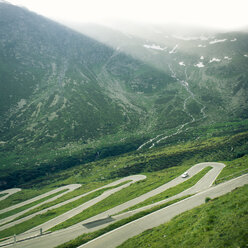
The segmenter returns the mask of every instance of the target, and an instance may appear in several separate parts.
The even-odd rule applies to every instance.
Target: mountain
[[[9,175],[11,171],[26,169],[33,166],[33,162],[38,169],[42,163],[49,163],[58,157],[70,157],[75,150],[79,153],[77,160],[81,160],[87,150],[93,149],[92,157],[97,156],[93,142],[98,142],[101,138],[105,143],[110,144],[114,135],[116,140],[125,139],[142,129],[146,129],[149,109],[145,106],[150,100],[148,96],[176,80],[172,77],[111,48],[61,25],[23,9],[4,3],[0,3],[0,23],[1,27],[0,42],[1,66],[0,64],[1,100],[0,108],[1,116],[1,176]],[[147,92],[146,97],[137,96],[139,91]],[[3,180],[2,185],[6,184],[8,180]]]
[[[121,23],[110,27],[95,25],[70,25],[75,29],[96,39],[112,47],[120,50],[131,55],[136,58],[143,61],[164,72],[177,77],[178,80],[185,81],[189,84],[190,89],[204,106],[209,118],[216,123],[216,117],[220,121],[235,118],[247,118],[247,90],[248,42],[248,32],[233,32],[217,33],[207,30],[197,30],[183,31],[183,27],[169,27],[146,25],[138,25],[138,26],[127,24],[125,25]],[[223,109],[216,112],[216,107],[212,112],[212,117],[210,112],[213,107],[213,102],[218,102],[218,107]]]
[[[207,126],[210,133],[215,129],[211,125],[220,122],[235,122],[231,129],[241,131],[247,129],[246,121],[248,113],[247,109],[248,61],[248,35],[244,33],[227,33],[193,37],[174,35],[160,27],[146,29],[144,26],[138,33],[125,30],[118,30],[95,26],[76,31],[22,8],[0,1],[0,139],[0,188],[8,188],[43,175],[82,163],[139,149],[144,149],[184,139],[197,139],[203,134],[195,129]],[[226,130],[226,125],[217,124]]]

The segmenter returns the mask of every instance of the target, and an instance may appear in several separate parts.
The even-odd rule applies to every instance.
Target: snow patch
[[[197,64],[193,66],[200,68],[204,67],[204,64],[201,62],[200,62]]]
[[[227,56],[226,56],[223,58],[230,61],[231,60],[233,59]]]
[[[199,44],[198,47],[206,48],[205,47],[207,46],[205,45]]]
[[[244,57],[248,57],[248,54],[244,54]]]
[[[214,44],[224,42],[228,39],[218,39],[220,40],[216,39],[214,40],[209,42],[209,44]]]
[[[179,62],[180,67],[181,66],[185,66],[185,64],[182,60],[182,62]]]
[[[233,42],[237,41],[237,38],[235,38],[229,41]]]
[[[200,59],[203,60],[204,58],[204,56],[201,56]]]
[[[154,44],[150,45],[145,44],[144,46],[143,44],[144,47],[150,49],[159,50],[163,51],[167,49],[167,47],[165,47],[163,48],[158,45]]]
[[[173,49],[169,52],[171,54],[176,53],[176,50],[178,46],[178,44],[176,44]]]
[[[209,63],[216,62],[220,62],[221,60],[217,58],[212,58],[209,62]]]

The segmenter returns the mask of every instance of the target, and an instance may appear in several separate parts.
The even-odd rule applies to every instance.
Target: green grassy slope
[[[237,189],[232,192],[213,200],[208,201],[207,203],[190,211],[188,211],[174,218],[169,222],[160,226],[147,231],[127,241],[118,247],[122,248],[127,247],[131,247],[135,248],[142,247],[152,247],[156,248],[163,247],[240,247],[246,247],[248,244],[248,214],[247,210],[248,204],[248,199],[247,195],[248,191],[248,185],[238,189]]]
[[[90,211],[86,211],[77,219],[81,220],[105,210],[117,203],[119,204],[151,190],[171,180],[185,171],[194,164],[206,161],[218,161],[223,162],[227,165],[220,176],[221,181],[228,179],[244,173],[247,168],[247,139],[248,133],[241,133],[228,137],[217,137],[204,140],[199,140],[178,145],[157,148],[144,152],[134,152],[119,156],[104,159],[84,165],[80,165],[75,167],[31,182],[22,186],[27,187],[34,187],[28,191],[30,196],[37,194],[36,187],[40,188],[41,192],[47,191],[47,188],[53,188],[63,185],[73,183],[82,183],[83,187],[62,197],[63,199],[56,200],[56,202],[61,202],[79,194],[106,184],[117,178],[133,174],[141,173],[146,175],[147,179],[134,184],[107,198],[93,207]],[[74,205],[68,205],[69,208],[62,207],[58,211],[52,211],[42,216],[37,217],[31,221],[32,226],[41,223],[54,216],[68,210]],[[15,203],[18,198],[19,192],[1,202],[7,206],[11,205],[11,199]],[[62,224],[59,229],[76,222],[73,219],[73,222],[68,222],[65,226]],[[6,235],[18,230],[13,229],[7,231]],[[44,208],[51,206],[52,203],[41,207]],[[28,195],[22,199],[27,199]],[[19,228],[23,228],[22,224]],[[19,232],[24,229],[20,229]]]

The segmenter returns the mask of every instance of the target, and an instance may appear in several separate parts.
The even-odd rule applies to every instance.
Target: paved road
[[[99,196],[67,212],[53,219],[34,228],[32,229],[35,230],[38,228],[42,228],[45,231],[65,221],[70,218],[71,218],[99,202],[111,195],[125,188],[138,181],[146,179],[146,176],[142,175],[132,175],[134,176],[129,176],[116,181],[105,186],[100,188],[105,188],[115,186],[124,182],[128,182],[116,188],[105,191]],[[129,182],[126,181],[131,181]]]
[[[26,220],[34,216],[45,212],[49,210],[54,208],[59,207],[68,203],[76,200],[82,197],[99,190],[102,189],[111,187],[116,186],[122,183],[127,182],[119,187],[103,192],[100,196],[93,199],[83,204],[78,207],[71,210],[45,223],[30,230],[23,234],[21,238],[27,238],[31,236],[36,235],[40,232],[40,227],[45,231],[58,224],[72,217],[81,212],[85,209],[91,206],[104,199],[110,195],[125,188],[138,181],[146,179],[146,176],[142,175],[135,175],[133,176],[129,176],[115,181],[104,186],[91,191],[73,198],[69,200],[51,207],[47,209],[43,210],[21,219],[7,224],[0,227],[0,231],[13,226]],[[13,210],[17,206],[25,205],[33,201],[37,201],[37,197],[36,197],[22,203],[18,204],[13,207]],[[64,186],[59,188],[60,191],[65,187],[73,189],[73,184],[72,185]],[[45,194],[51,193],[50,194],[54,193],[54,190]],[[44,194],[39,197],[43,198]],[[78,185],[79,188],[82,185]],[[76,184],[74,186],[76,189]],[[29,210],[33,208],[32,206]],[[22,214],[25,212],[23,210]],[[1,224],[3,223],[1,219]],[[8,208],[8,209],[12,208],[12,207]],[[44,204],[45,202],[41,203]],[[34,206],[37,207],[38,205]],[[58,189],[55,190],[58,191]],[[9,241],[5,242],[6,243]]]
[[[4,200],[5,199],[11,195],[20,191],[22,190],[19,188],[11,188],[13,189],[9,189],[2,191],[0,191],[0,194],[7,194],[7,195],[0,197],[0,201]]]
[[[200,163],[191,167],[188,171],[190,177],[186,178],[183,178],[180,176],[161,186],[155,189],[136,198],[126,202],[102,213],[95,216],[86,220],[79,224],[85,223],[97,220],[97,219],[101,219],[105,217],[110,215],[114,215],[143,201],[146,200],[151,197],[161,193],[168,189],[177,185],[187,180],[198,173],[202,170],[208,166],[214,167],[199,181],[199,183],[192,190],[190,194],[190,192],[189,191],[183,194],[180,194],[172,198],[168,198],[166,201],[181,197],[182,196],[191,194],[191,193],[195,193],[199,190],[200,191],[211,186],[214,181],[221,171],[225,166],[223,163]]]
[[[215,198],[219,196],[223,195],[231,191],[237,187],[240,187],[248,183],[248,176],[247,174],[240,177],[210,188],[206,190],[179,202],[157,211],[125,225],[112,231],[93,240],[79,247],[80,248],[101,248],[103,247],[114,248],[121,244],[128,239],[139,234],[148,229],[158,226],[163,223],[167,222],[177,215],[186,211],[194,208],[204,203],[206,197]]]
[[[173,180],[145,194],[100,214],[80,223],[73,226],[69,228],[65,229],[46,235],[33,239],[16,244],[16,247],[26,247],[24,248],[33,247],[47,247],[45,248],[54,247],[60,244],[77,237],[81,234],[94,231],[109,225],[109,223],[89,229],[82,225],[90,222],[100,220],[98,219],[103,219],[107,216],[116,214],[121,211],[147,199],[154,195],[158,194],[171,187],[173,187],[186,180],[189,178],[184,179],[179,176]],[[196,174],[203,169],[208,166],[212,166],[213,167],[196,185],[189,189],[171,198],[164,200],[165,201],[171,200],[179,197],[193,193],[202,192],[211,187],[216,178],[224,167],[226,165],[219,163],[201,163],[192,167],[188,170],[190,177]],[[70,217],[70,214],[74,215],[73,210],[70,210],[69,216],[67,212],[61,220],[59,216],[59,218],[45,223],[39,227],[49,228],[61,222],[65,218]],[[123,215],[115,216],[114,215],[114,219],[117,220],[126,217],[126,215],[132,215],[138,211],[142,211],[143,209],[142,207],[141,209],[133,211]],[[92,205],[102,198],[95,198],[93,202],[87,202],[86,204]],[[113,190],[102,194],[106,196],[117,191]],[[82,211],[87,205],[84,204],[80,210],[76,208],[76,211]],[[117,182],[113,182],[117,184],[120,183],[119,179]],[[101,247],[109,247],[107,246],[98,246]],[[125,178],[121,180],[129,180]],[[145,208],[153,206],[153,204]],[[154,204],[161,204],[161,202]],[[138,179],[142,181],[142,178]],[[248,181],[246,178],[246,184]],[[144,178],[144,176],[140,176]],[[90,244],[94,242],[90,242]]]
[[[58,192],[65,189],[72,190],[73,190],[80,187],[82,185],[80,184],[71,184],[69,185],[63,186],[50,191],[43,194],[30,199],[17,204],[11,206],[7,208],[0,210],[0,214],[4,213],[23,206],[33,202],[41,199]]]
[[[51,202],[64,195],[82,186],[80,185],[82,184],[71,184],[69,185],[63,186],[45,193],[36,197],[32,198],[28,200],[4,209],[0,210],[0,214],[7,212],[20,207],[24,206],[28,204],[36,201],[53,194],[63,190],[68,190],[47,200],[35,205],[34,206],[22,211],[8,217],[1,220],[1,225],[2,225],[11,221],[29,211],[46,203]],[[19,223],[24,221],[24,218],[23,219],[16,221],[0,227],[0,231],[15,225]],[[30,216],[28,216],[25,220],[29,219],[32,217]],[[32,216],[33,217],[35,215],[39,214],[37,213],[33,215]]]
[[[72,198],[63,202],[57,204],[43,210],[37,212],[15,221],[11,221],[18,217],[22,215],[32,209],[49,202],[53,201],[58,198],[65,194],[66,194],[80,187],[82,185],[80,184],[74,184],[61,187],[58,189],[56,189],[56,192],[63,189],[67,188],[69,190],[61,194],[41,203],[34,206],[26,210],[20,212],[16,214],[1,220],[1,225],[5,224],[3,223],[9,223],[1,227],[0,226],[0,231],[9,228],[32,218],[37,215],[42,214],[48,211],[62,206],[86,196],[94,192],[108,187],[112,187],[124,182],[128,180],[128,177],[126,177],[108,184],[101,187],[88,192]],[[10,208],[17,208],[24,205],[37,200],[37,197],[31,199],[20,204],[15,205]],[[49,195],[54,193],[54,190],[40,196],[39,197],[40,199],[44,197],[49,193]],[[141,175],[135,177],[140,180],[145,179],[145,176],[139,176]],[[12,210],[9,208],[3,210],[3,212],[6,212]]]

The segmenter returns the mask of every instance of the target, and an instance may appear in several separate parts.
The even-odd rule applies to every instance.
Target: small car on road
[[[186,172],[182,174],[181,177],[184,178],[188,177],[189,176],[188,172]]]

